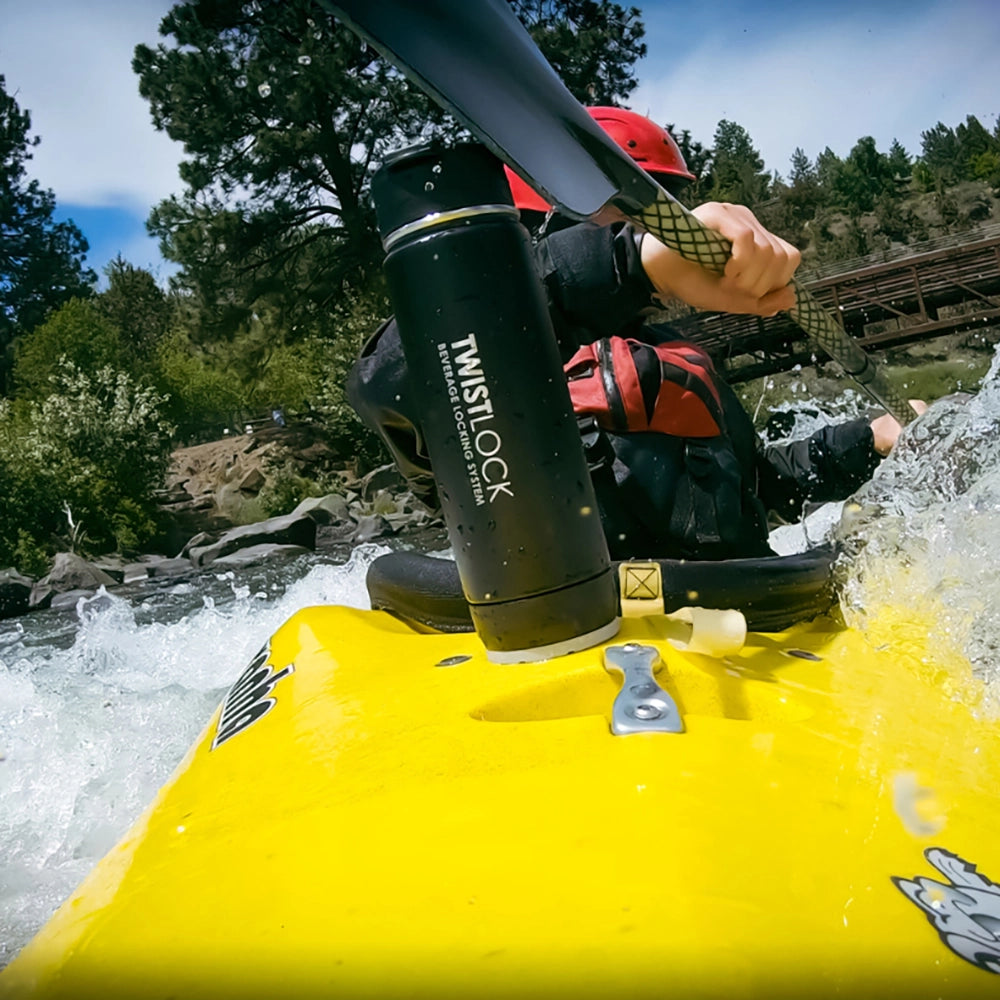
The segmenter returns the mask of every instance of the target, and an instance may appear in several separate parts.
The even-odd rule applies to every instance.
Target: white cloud
[[[31,4],[0,0],[0,71],[6,78],[7,93],[14,94],[21,108],[31,111],[33,133],[42,138],[27,169],[44,187],[53,189],[59,203],[123,207],[145,215],[151,205],[182,188],[177,172],[182,147],[153,128],[147,103],[138,95],[138,80],[130,66],[134,47],[139,42],[156,43],[158,22],[170,7],[169,0],[103,0],[91,4],[64,0]]]
[[[690,129],[694,138],[710,146],[719,119],[732,119],[747,129],[769,168],[787,175],[791,153],[799,145],[812,159],[827,146],[843,157],[860,137],[871,134],[884,152],[897,137],[912,155],[920,153],[920,133],[940,120],[953,127],[975,113],[987,128],[993,128],[1000,105],[995,66],[1000,46],[1000,9],[992,2],[967,0],[918,11],[896,11],[896,17],[874,19],[855,6],[845,15],[843,6],[829,5],[821,17],[789,28],[752,31],[739,45],[724,44],[721,36],[705,38],[681,60],[665,58],[652,51],[640,68],[642,83],[634,94],[630,105],[660,121]]]

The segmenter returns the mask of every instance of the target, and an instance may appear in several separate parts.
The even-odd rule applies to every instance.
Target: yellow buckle
[[[664,614],[661,570],[657,562],[645,562],[631,561],[620,563],[619,570],[621,612],[624,617],[637,617]]]

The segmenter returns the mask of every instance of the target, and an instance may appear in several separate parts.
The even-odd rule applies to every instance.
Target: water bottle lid
[[[452,212],[479,206],[505,206],[514,212],[512,195],[500,162],[486,147],[471,142],[449,147],[433,143],[408,148],[388,157],[372,180],[372,197],[375,204],[378,228],[383,241],[398,230],[435,214]]]

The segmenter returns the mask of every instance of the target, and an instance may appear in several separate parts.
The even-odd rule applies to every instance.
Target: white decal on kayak
[[[211,746],[213,750],[234,736],[242,732],[269,712],[277,700],[270,695],[277,682],[294,672],[294,664],[289,664],[277,673],[266,661],[269,654],[269,649],[266,645],[257,655],[232,687],[223,704],[215,736]]]
[[[963,959],[988,972],[1000,974],[1000,886],[978,873],[975,865],[942,848],[929,848],[924,853],[929,863],[950,881],[944,883],[918,875],[912,880],[893,876],[892,881],[908,898],[923,910],[945,944]]]

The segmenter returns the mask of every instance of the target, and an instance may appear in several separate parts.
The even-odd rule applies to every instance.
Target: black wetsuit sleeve
[[[821,502],[846,499],[869,479],[881,460],[874,448],[874,439],[869,421],[864,417],[846,423],[822,428],[808,438],[788,444],[761,446],[758,451],[758,494],[767,508],[791,519],[797,519],[806,500]]]
[[[587,222],[552,233],[535,246],[536,267],[543,283],[560,351],[565,362],[581,346],[603,337],[632,335],[642,323],[643,314],[653,305],[654,288],[642,267],[639,247],[641,238],[632,226],[623,224],[602,227]]]
[[[378,433],[400,472],[406,479],[415,495],[432,506],[436,504],[435,485],[419,419],[417,403],[409,379],[395,318],[385,322],[368,341],[348,376],[346,391],[349,402],[363,422]]]

